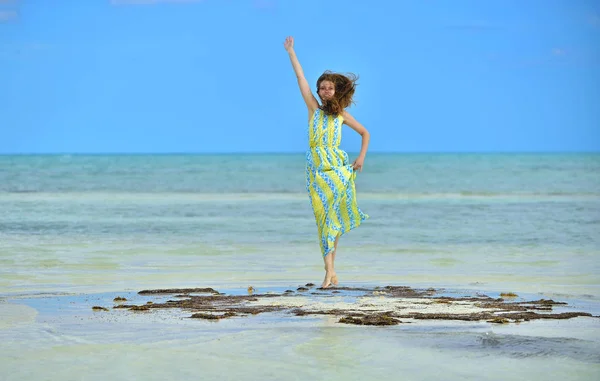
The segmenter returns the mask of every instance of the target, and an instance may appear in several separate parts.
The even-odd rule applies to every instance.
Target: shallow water
[[[189,313],[170,310],[137,313],[123,310],[92,312],[91,305],[110,306],[115,295],[127,297],[128,303],[141,304],[158,298],[124,293],[101,294],[48,296],[0,302],[0,312],[12,310],[22,316],[22,320],[0,328],[0,364],[6,380],[48,379],[75,380],[98,380],[110,377],[117,380],[138,379],[186,379],[195,375],[209,378],[261,380],[322,378],[359,380],[380,377],[395,379],[399,373],[412,380],[449,379],[499,380],[504,379],[553,380],[565,379],[574,380],[594,379],[600,370],[600,319],[582,318],[559,321],[533,321],[516,325],[494,325],[483,322],[426,321],[389,327],[364,327],[340,325],[331,317],[293,317],[280,313],[267,313],[256,316],[221,320],[217,322],[187,318]],[[221,291],[244,292],[238,289]]]

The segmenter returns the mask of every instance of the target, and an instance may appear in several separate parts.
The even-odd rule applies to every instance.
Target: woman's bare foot
[[[323,282],[321,286],[321,288],[327,288],[331,286],[333,284],[337,284],[333,282],[334,277],[335,278],[337,279],[337,278],[336,274],[333,272],[326,272],[324,281]]]
[[[335,272],[331,278],[331,283],[336,286],[337,286],[339,282],[338,279],[337,274],[336,276]]]
[[[325,256],[324,259],[325,268],[326,272],[324,281],[323,282],[321,287],[326,288],[330,286],[332,282],[332,278],[336,276],[333,266],[333,257],[330,252],[330,254]]]

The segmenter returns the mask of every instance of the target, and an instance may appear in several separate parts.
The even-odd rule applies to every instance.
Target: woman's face
[[[331,99],[335,93],[335,86],[333,82],[326,80],[325,80],[320,83],[318,90],[318,95],[324,100]]]

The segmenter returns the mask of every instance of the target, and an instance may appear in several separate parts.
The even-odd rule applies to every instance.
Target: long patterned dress
[[[316,221],[321,249],[323,257],[333,251],[336,237],[345,233],[357,227],[369,217],[357,207],[354,181],[356,176],[346,152],[339,148],[341,140],[343,119],[341,115],[327,115],[322,109],[316,109],[309,122],[308,134],[309,146],[306,156],[306,188],[309,196]]]

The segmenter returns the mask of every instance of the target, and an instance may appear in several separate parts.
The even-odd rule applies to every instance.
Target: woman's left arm
[[[351,115],[345,110],[342,115],[344,120],[344,124],[346,124],[360,135],[361,135],[362,139],[361,149],[358,158],[354,161],[353,165],[353,169],[361,171],[363,166],[365,157],[367,152],[370,139],[370,135],[367,129],[361,124]]]

